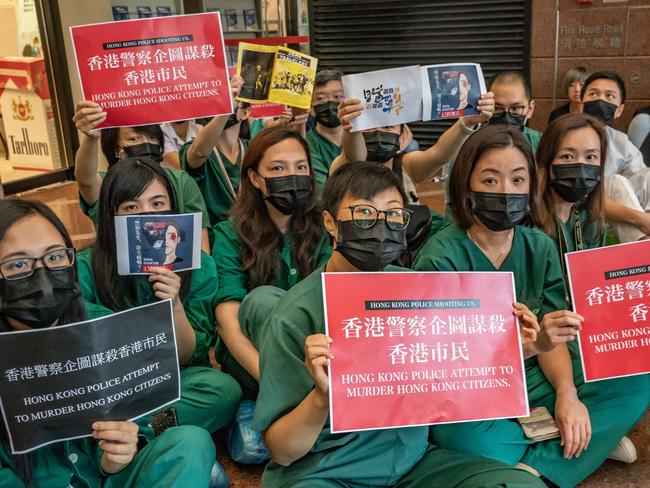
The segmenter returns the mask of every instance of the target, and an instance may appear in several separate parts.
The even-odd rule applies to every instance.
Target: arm
[[[610,220],[615,222],[628,224],[638,228],[641,231],[647,235],[650,235],[650,215],[646,213],[623,205],[605,196],[605,216],[607,220]]]
[[[220,137],[230,114],[215,117],[206,125],[202,128],[196,137],[192,142],[187,152],[186,158],[187,164],[190,168],[195,169],[202,166],[218,143]],[[234,100],[238,95],[244,80],[239,75],[234,75],[231,79],[231,95],[233,99],[233,103],[236,107]]]
[[[280,465],[287,466],[306,455],[315,443],[329,415],[329,404],[327,366],[332,358],[329,347],[332,339],[322,334],[316,334],[307,337],[305,344],[305,365],[314,381],[314,389],[292,410],[272,423],[268,429],[263,433],[264,440],[271,454],[272,459]]]
[[[238,317],[240,302],[232,300],[218,304],[215,310],[218,331],[221,338],[232,355],[244,369],[259,382],[260,373],[259,370],[259,353],[253,344],[242,332]]]
[[[107,115],[97,103],[89,101],[82,101],[77,104],[76,111],[73,120],[77,129],[84,134],[75,158],[75,165],[74,170],[80,194],[84,201],[91,206],[98,200],[102,180],[98,173],[98,158],[100,131],[94,128],[106,120]]]
[[[101,421],[95,422],[92,426],[93,429],[92,436],[99,441],[98,446],[101,451],[100,465],[102,470],[108,474],[114,474],[122,470],[130,464],[137,452],[138,436],[138,425],[129,421]]]

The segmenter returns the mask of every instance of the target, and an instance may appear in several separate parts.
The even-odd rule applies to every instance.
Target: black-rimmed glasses
[[[365,205],[354,205],[347,207],[351,212],[352,220],[353,224],[358,227],[367,229],[373,227],[376,223],[382,213],[383,214],[387,227],[393,230],[402,230],[406,229],[410,220],[410,210],[403,208],[395,208],[387,210],[379,210],[371,205],[363,204]]]
[[[75,261],[75,248],[61,248],[53,250],[38,258],[22,257],[11,258],[0,263],[0,273],[5,280],[17,280],[31,276],[36,268],[36,263],[40,261],[48,270],[60,270],[73,266]]]

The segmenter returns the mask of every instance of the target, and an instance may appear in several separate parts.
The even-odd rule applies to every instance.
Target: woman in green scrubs
[[[178,213],[177,199],[167,174],[153,160],[130,158],[110,168],[102,185],[99,202],[99,221],[96,244],[78,253],[78,267],[82,292],[88,315],[92,318],[160,300],[172,298],[176,336],[181,373],[181,399],[172,406],[176,409],[179,424],[200,426],[211,432],[229,424],[241,397],[241,389],[231,377],[209,367],[208,350],[214,338],[214,295],[217,283],[217,274],[213,259],[208,255],[201,252],[201,268],[177,273],[164,268],[154,268],[149,276],[121,276],[117,274],[117,253],[127,251],[116,248],[114,216],[119,215],[164,212]],[[141,423],[146,427],[146,417]]]
[[[646,385],[634,379],[624,378],[614,395],[594,383],[584,384],[579,359],[565,344],[573,341],[582,323],[582,317],[567,310],[566,289],[555,243],[541,231],[521,224],[540,225],[542,212],[534,159],[528,144],[518,132],[501,126],[489,126],[470,137],[459,153],[450,176],[451,209],[455,221],[431,238],[418,255],[413,268],[424,271],[508,271],[514,274],[517,299],[527,305],[538,317],[541,329],[535,344],[538,354],[526,361],[526,375],[530,407],[545,406],[553,414],[561,432],[561,438],[532,444],[515,419],[434,426],[432,432],[435,442],[442,446],[500,460],[511,465],[516,465],[542,476],[561,487],[574,486],[595,471],[644,411],[632,398],[642,394],[647,401]]]
[[[214,446],[208,433],[204,430],[194,426],[173,427],[166,430],[158,437],[143,444],[138,435],[138,426],[130,421],[97,421],[93,425],[92,437],[61,442],[42,447],[27,454],[11,455],[7,433],[4,426],[0,427],[0,488],[36,487],[43,488],[57,488],[65,486],[96,488],[105,487],[109,488],[167,486],[171,487],[208,486],[215,455]],[[32,329],[77,322],[85,319],[85,311],[79,292],[73,244],[62,223],[49,208],[39,202],[15,200],[0,201],[0,296],[3,302],[0,324],[0,332]]]
[[[399,428],[334,434],[330,433],[327,364],[331,357],[329,350],[330,339],[324,335],[324,318],[321,272],[401,270],[388,264],[406,248],[405,230],[410,214],[403,208],[407,197],[398,179],[388,167],[363,162],[352,165],[345,165],[329,178],[324,191],[324,225],[335,241],[334,250],[327,263],[290,289],[278,300],[266,324],[267,330],[260,352],[261,379],[253,426],[261,430],[272,457],[263,475],[263,483],[266,488],[393,487],[544,487],[543,482],[529,473],[493,460],[437,448],[428,442],[428,427]]]

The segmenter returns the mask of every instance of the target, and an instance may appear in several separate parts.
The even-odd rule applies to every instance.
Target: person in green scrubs
[[[246,399],[256,398],[260,373],[258,352],[261,338],[260,324],[250,324],[252,337],[242,330],[239,318],[241,302],[252,289],[265,285],[273,285],[286,291],[327,260],[331,252],[328,236],[323,227],[316,199],[314,175],[311,169],[309,150],[303,138],[294,131],[287,128],[279,127],[263,130],[252,143],[244,159],[242,170],[244,175],[231,218],[214,227],[215,242],[212,255],[219,268],[219,285],[215,300],[217,305],[215,312],[220,340],[216,350],[216,356],[224,371],[230,373],[241,383]]]
[[[311,111],[315,117],[316,125],[306,133],[306,137],[311,156],[312,166],[318,188],[322,188],[327,180],[330,167],[335,158],[341,153],[341,141],[343,129],[337,115],[339,102],[344,98],[343,87],[341,80],[343,75],[339,70],[325,69],[318,72],[315,79]]]
[[[98,170],[98,150],[101,141],[101,149],[108,163],[109,167],[124,158],[136,156],[149,156],[161,163],[171,180],[179,200],[179,212],[184,213],[200,212],[202,216],[202,249],[210,253],[208,230],[211,226],[206,206],[198,186],[188,174],[163,159],[163,145],[164,137],[159,125],[113,128],[101,130],[95,128],[106,119],[106,114],[96,102],[82,101],[77,106],[73,120],[78,128],[84,135],[75,157],[75,178],[78,184],[80,197],[80,205],[83,213],[91,219],[96,228],[98,219],[98,201],[102,181],[106,173]]]
[[[213,226],[220,222],[227,220],[239,190],[241,175],[241,164],[243,160],[247,144],[239,137],[241,121],[250,119],[250,108],[248,104],[234,100],[239,93],[243,80],[237,75],[233,75],[230,82],[235,113],[216,117],[207,123],[195,139],[182,146],[179,153],[182,168],[188,172],[198,185],[205,200],[210,220]],[[211,243],[214,238],[210,236]]]
[[[561,438],[532,444],[515,419],[440,425],[432,427],[432,438],[441,446],[495,459],[527,469],[561,487],[575,486],[595,471],[644,412],[647,405],[647,384],[632,378],[617,379],[608,386],[585,382],[574,346],[568,347],[582,326],[583,317],[568,310],[566,287],[555,242],[540,230],[524,224],[540,225],[543,211],[533,155],[528,144],[518,130],[501,125],[491,125],[479,131],[469,139],[460,151],[450,176],[451,211],[455,220],[428,241],[416,258],[414,269],[421,271],[506,271],[513,272],[517,298],[538,316],[540,332],[533,346],[538,354],[526,360],[526,377],[530,407],[545,406],[554,416],[561,433]],[[645,405],[634,399],[638,394],[644,398]]]
[[[529,144],[532,151],[536,153],[541,137],[541,133],[527,126],[527,122],[532,118],[535,107],[535,101],[532,97],[532,91],[529,81],[518,71],[503,71],[493,76],[488,83],[488,89],[494,93],[495,103],[494,116],[490,119],[489,124],[503,124],[521,131],[524,138]]]
[[[82,293],[89,317],[98,317],[132,307],[170,298],[173,303],[174,321],[181,374],[181,399],[172,405],[176,410],[179,424],[200,426],[211,432],[229,424],[241,398],[241,390],[235,380],[224,373],[210,368],[208,350],[214,338],[214,294],[218,285],[216,267],[210,255],[201,252],[201,268],[177,273],[165,268],[153,268],[148,276],[121,276],[117,274],[117,254],[125,251],[116,248],[114,216],[119,215],[164,212],[178,213],[178,206],[176,196],[165,171],[154,161],[143,158],[129,158],[110,168],[102,185],[99,203],[100,214],[96,244],[78,253],[77,259]]]
[[[272,457],[261,479],[266,488],[385,487],[544,487],[543,482],[531,474],[496,461],[442,449],[430,444],[428,427],[397,428],[336,434],[330,433],[327,364],[332,358],[329,352],[330,339],[325,334],[321,272],[343,272],[403,270],[388,264],[406,248],[405,230],[410,216],[404,207],[407,197],[398,180],[389,168],[373,163],[362,162],[342,167],[329,178],[324,191],[323,204],[323,224],[335,241],[334,250],[328,261],[278,299],[268,319],[267,330],[260,352],[261,379],[253,426],[261,430]]]
[[[12,455],[4,423],[0,428],[0,488],[38,487],[43,488],[56,488],[67,486],[94,488],[106,487],[110,488],[163,486],[170,487],[208,486],[215,456],[214,444],[206,430],[193,426],[172,427],[146,442],[139,438],[137,424],[128,420],[95,421],[91,437],[60,442],[41,447],[27,454]],[[0,323],[0,333],[42,328],[81,321],[86,318],[83,301],[80,297],[73,244],[63,224],[47,206],[38,202],[22,200],[0,200],[0,295],[3,305]],[[40,351],[32,351],[37,357]]]

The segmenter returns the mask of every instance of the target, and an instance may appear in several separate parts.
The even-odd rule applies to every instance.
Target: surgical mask
[[[583,112],[587,114],[595,117],[608,125],[614,121],[614,116],[618,106],[603,100],[599,99],[586,102],[583,105]]]
[[[271,178],[265,178],[267,193],[265,199],[269,201],[277,210],[286,215],[291,215],[297,210],[304,206],[310,201],[312,194],[312,183],[310,175],[291,175]]]
[[[335,101],[329,101],[318,105],[314,105],[313,109],[314,109],[316,121],[325,127],[329,128],[333,128],[337,127],[341,125],[340,121],[338,118],[338,103]]]
[[[563,200],[573,203],[580,202],[588,196],[600,182],[600,177],[601,167],[597,165],[582,163],[574,164],[556,164],[551,167],[552,176],[550,181],[550,185]]]
[[[529,213],[530,209],[528,193],[502,193],[480,192],[473,192],[472,197],[472,206],[473,212],[482,223],[489,229],[496,232],[508,230],[522,222]]]
[[[336,250],[348,260],[353,266],[362,271],[379,271],[401,256],[407,248],[406,230],[393,230],[389,228],[384,220],[378,220],[372,228],[360,228],[351,221],[338,221],[338,237],[336,241]]]
[[[497,124],[506,125],[510,128],[516,129],[523,132],[525,127],[526,119],[526,115],[512,115],[507,112],[497,115],[492,116],[489,122],[491,124]]]
[[[229,129],[235,125],[239,123],[236,113],[232,113],[228,118],[223,130],[225,131]]]
[[[2,313],[32,328],[45,328],[50,326],[59,319],[81,293],[79,285],[75,277],[73,267],[53,271],[43,267],[35,269],[32,275],[16,280],[0,279],[0,301]]]
[[[121,151],[125,157],[119,159],[143,157],[149,157],[158,163],[162,162],[163,156],[163,152],[162,148],[159,144],[147,143],[142,143],[138,144],[121,147]]]
[[[364,132],[363,135],[367,151],[366,160],[380,163],[384,163],[394,157],[400,149],[399,140],[399,134],[381,131],[377,130],[372,132]]]

